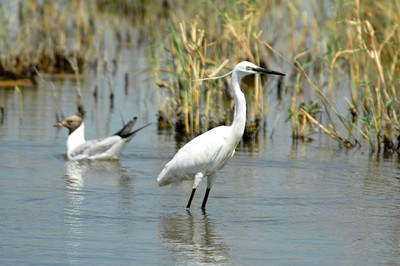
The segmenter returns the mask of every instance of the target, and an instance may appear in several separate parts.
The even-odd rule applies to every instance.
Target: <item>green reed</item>
[[[289,1],[267,0],[214,1],[208,0],[190,2],[178,0],[170,1],[116,1],[102,0],[94,4],[90,1],[54,2],[45,5],[35,1],[19,1],[21,35],[14,35],[15,39],[9,38],[11,25],[6,16],[2,16],[3,25],[0,32],[3,41],[0,48],[7,57],[0,58],[0,70],[5,69],[28,75],[32,64],[44,71],[63,69],[75,73],[70,62],[76,62],[76,69],[83,70],[84,63],[99,55],[96,44],[101,38],[101,31],[94,22],[100,11],[126,17],[138,28],[138,41],[148,44],[149,60],[153,67],[154,78],[159,88],[159,128],[172,128],[180,135],[195,136],[213,127],[231,122],[233,111],[233,102],[228,78],[214,81],[196,81],[202,78],[227,73],[238,61],[249,60],[256,64],[284,71],[289,76],[279,81],[273,89],[267,77],[250,77],[243,80],[242,87],[248,103],[246,137],[253,138],[261,128],[265,129],[271,103],[288,112],[293,138],[308,141],[319,131],[327,134],[345,147],[352,147],[368,144],[372,151],[394,151],[399,134],[400,40],[400,2],[391,0],[377,1],[343,0],[330,1]],[[276,88],[278,96],[270,97]]]
[[[197,135],[212,127],[231,122],[233,110],[233,100],[230,89],[229,80],[208,81],[202,82],[197,80],[209,76],[213,76],[230,71],[237,62],[244,60],[248,60],[266,67],[267,63],[265,49],[263,55],[259,50],[262,46],[255,37],[254,33],[261,34],[260,28],[261,12],[253,2],[242,1],[235,4],[229,3],[222,7],[217,8],[209,1],[204,1],[202,5],[196,7],[199,14],[206,14],[202,17],[199,15],[187,22],[173,17],[169,23],[169,40],[161,49],[166,62],[165,67],[161,68],[167,78],[158,81],[164,101],[160,104],[163,110],[168,103],[174,105],[167,108],[173,112],[159,112],[159,121],[169,121],[168,125],[172,125],[177,133],[185,135]],[[258,130],[268,107],[264,103],[263,99],[265,95],[264,87],[265,81],[257,77],[248,77],[243,82],[244,92],[248,101],[248,122],[245,136],[253,138]],[[156,74],[162,79],[162,75]]]
[[[340,65],[337,61],[342,60],[348,68],[351,84],[348,89],[348,93],[351,97],[349,109],[352,109],[353,120],[345,121],[352,127],[356,127],[360,132],[370,143],[373,151],[382,149],[381,143],[385,144],[384,150],[389,149],[386,145],[388,141],[383,142],[384,138],[393,142],[400,134],[399,116],[400,112],[400,103],[397,90],[399,83],[400,65],[398,61],[400,46],[399,29],[400,19],[398,15],[400,11],[400,4],[396,1],[364,2],[366,1],[351,1],[351,5],[343,9],[337,5],[338,14],[343,14],[345,19],[337,22],[337,33],[344,32],[342,36],[338,37],[338,46],[332,48],[331,72]],[[329,91],[337,84],[331,74],[329,85]],[[356,117],[361,117],[360,123]]]
[[[398,62],[400,43],[398,26],[400,22],[399,18],[400,4],[395,1],[382,1],[378,2],[353,0],[355,1],[335,1],[333,17],[323,23],[319,22],[317,17],[312,22],[301,16],[301,12],[291,12],[293,21],[304,21],[304,26],[298,38],[294,59],[294,66],[299,72],[294,77],[294,92],[290,111],[293,137],[301,139],[314,133],[313,129],[319,129],[338,141],[345,147],[354,147],[367,141],[372,151],[394,151],[395,143],[400,134],[399,120],[400,106],[398,94],[400,66]],[[317,119],[313,113],[306,108],[304,103],[319,101],[323,108]],[[304,41],[312,35],[316,40],[314,45],[308,44]],[[294,10],[301,7],[293,3],[287,3],[289,9]],[[267,43],[263,44],[270,49],[274,49]],[[342,108],[346,103],[347,109]],[[287,63],[292,61],[286,58]],[[304,87],[310,87],[310,91]]]

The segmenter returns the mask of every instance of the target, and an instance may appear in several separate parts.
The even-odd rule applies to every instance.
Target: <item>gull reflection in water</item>
[[[69,188],[76,188],[78,189],[83,187],[83,179],[82,177],[84,173],[87,169],[87,165],[81,163],[77,161],[66,161],[66,165],[65,163],[66,169],[65,175],[66,181],[66,187]]]
[[[68,257],[69,264],[73,265],[80,264],[79,258],[82,252],[82,240],[85,233],[85,224],[87,224],[87,220],[88,205],[84,202],[88,196],[87,191],[92,189],[97,186],[116,186],[121,187],[122,197],[132,193],[131,188],[132,179],[126,171],[121,165],[119,161],[113,161],[66,161],[65,164],[65,195],[66,201],[64,209],[65,217],[65,226],[67,234],[66,243],[66,250]]]
[[[64,209],[65,217],[65,226],[67,231],[66,248],[67,255],[69,263],[72,264],[79,263],[76,259],[80,255],[81,238],[83,231],[83,220],[82,216],[83,210],[84,193],[82,190],[84,184],[83,179],[83,173],[87,170],[87,166],[76,161],[66,161],[66,170],[65,174],[66,184],[66,204]]]
[[[177,264],[206,264],[231,265],[230,247],[221,241],[221,237],[216,234],[213,229],[213,220],[205,214],[201,215],[201,217],[195,217],[189,211],[186,215],[178,214],[176,213],[162,214],[159,219],[159,228],[160,236],[164,242],[167,249],[171,251],[173,259],[177,261]]]
[[[65,175],[67,188],[74,188],[76,189],[83,188],[85,180],[89,181],[93,185],[120,186],[129,186],[131,179],[126,171],[126,169],[122,167],[119,160],[101,161],[91,161],[85,160],[83,161],[66,161],[65,165],[66,167]]]

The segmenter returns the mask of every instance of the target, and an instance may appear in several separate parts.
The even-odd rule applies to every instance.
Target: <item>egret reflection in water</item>
[[[173,259],[177,261],[177,264],[183,263],[184,264],[208,264],[229,265],[231,256],[230,252],[230,247],[225,243],[217,239],[221,239],[214,230],[213,220],[207,214],[203,214],[201,217],[197,217],[188,212],[187,214],[169,213],[161,214],[159,218],[159,234],[166,247],[172,254]]]

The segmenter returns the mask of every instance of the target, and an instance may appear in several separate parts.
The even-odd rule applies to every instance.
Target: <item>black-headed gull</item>
[[[131,130],[137,119],[136,117],[132,118],[129,122],[124,125],[122,129],[117,132],[113,135],[105,138],[90,140],[86,141],[84,135],[84,123],[82,117],[75,115],[67,117],[64,121],[52,125],[55,127],[66,127],[69,131],[69,135],[67,141],[67,156],[69,160],[80,160],[87,159],[91,160],[104,159],[102,160],[111,159],[117,159],[125,147],[137,132],[150,125],[152,123],[149,123],[131,132]]]

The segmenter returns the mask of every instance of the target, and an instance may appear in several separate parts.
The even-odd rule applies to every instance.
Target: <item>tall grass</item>
[[[253,35],[255,33],[261,34],[260,30],[261,18],[259,9],[252,3],[244,2],[234,5],[230,3],[220,9],[213,6],[210,1],[205,1],[203,8],[199,13],[205,13],[205,17],[197,16],[189,22],[183,20],[176,23],[171,20],[168,27],[168,40],[159,52],[166,61],[165,66],[157,69],[162,72],[156,76],[160,79],[158,82],[163,96],[160,104],[159,121],[168,121],[168,125],[172,125],[179,134],[192,136],[197,135],[213,127],[231,122],[233,110],[233,101],[228,80],[222,80],[207,82],[196,81],[207,76],[212,76],[230,71],[238,61],[247,60],[263,66],[267,65],[265,50],[263,55],[259,50],[260,45]],[[246,78],[243,83],[245,93],[249,103],[248,120],[245,136],[252,137],[258,132],[266,107],[263,102],[265,81],[256,76]],[[220,10],[225,10],[224,14]]]
[[[45,2],[29,1],[18,1],[18,16],[13,18],[3,12],[1,17],[0,68],[1,76],[10,78],[31,75],[32,64],[42,71],[68,71],[75,73],[83,69],[84,63],[97,56],[98,42],[102,31],[94,22],[99,11],[128,18],[138,30],[137,41],[139,45],[148,44],[149,60],[153,67],[154,79],[159,88],[159,109],[158,116],[160,128],[172,128],[179,135],[192,137],[218,125],[231,123],[233,112],[233,101],[228,78],[214,81],[196,81],[199,79],[229,72],[239,61],[248,60],[256,64],[285,72],[289,75],[283,80],[257,76],[244,78],[242,87],[247,99],[248,112],[245,138],[253,139],[262,128],[265,132],[271,106],[278,106],[280,110],[287,108],[293,140],[312,141],[316,133],[324,132],[345,147],[367,145],[374,151],[394,151],[398,148],[400,104],[399,100],[400,74],[400,15],[400,2],[391,0],[377,1],[344,0],[330,1],[293,1],[263,0],[216,1],[206,0],[191,2],[178,0],[118,1],[101,0],[94,3],[90,1]],[[121,39],[120,30],[116,26],[116,38]],[[280,111],[274,121],[278,124]]]
[[[239,1],[236,5],[231,2],[212,8],[208,0],[197,6],[197,18],[189,19],[193,14],[189,12],[183,17],[176,16],[169,20],[168,41],[158,54],[170,68],[156,67],[158,83],[162,89],[160,93],[164,96],[161,102],[162,110],[167,106],[168,112],[160,111],[159,118],[175,128],[178,133],[197,135],[210,127],[229,122],[233,106],[226,80],[200,83],[192,81],[219,72],[230,70],[238,62],[245,59],[264,66],[272,63],[291,69],[290,77],[286,82],[292,97],[289,113],[293,139],[312,140],[315,132],[324,132],[346,147],[353,147],[368,143],[372,151],[394,151],[396,139],[400,134],[399,116],[400,108],[398,88],[400,67],[399,61],[400,45],[399,22],[400,4],[396,1],[343,1],[307,1],[282,2],[276,1]],[[246,132],[252,137],[264,123],[269,110],[265,100],[265,84],[257,78],[243,81],[249,110]],[[287,35],[288,42],[279,41]]]
[[[95,27],[94,18],[96,14],[92,4],[82,1],[37,1],[29,0],[2,3],[0,19],[1,28],[0,33],[0,50],[1,54],[0,61],[0,79],[6,79],[33,78],[36,73],[35,69],[46,73],[75,72],[74,67],[70,63],[74,60],[78,69],[83,69],[85,63],[95,55],[93,49],[95,41],[99,39],[100,30]]]

